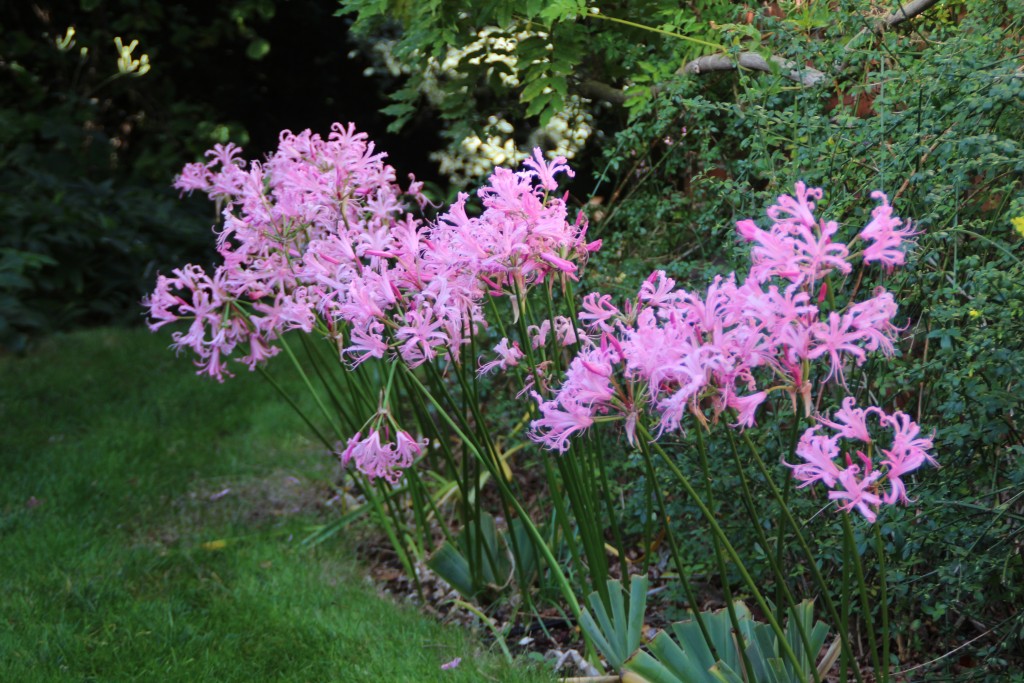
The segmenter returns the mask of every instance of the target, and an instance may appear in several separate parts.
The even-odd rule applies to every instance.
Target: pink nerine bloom
[[[569,439],[574,433],[584,431],[593,424],[593,408],[582,404],[567,396],[560,396],[553,400],[545,401],[535,392],[530,392],[537,401],[542,417],[531,422],[530,438],[549,449],[564,453],[569,447]]]
[[[820,481],[830,488],[834,487],[839,478],[841,472],[835,463],[835,458],[839,456],[838,437],[825,437],[815,433],[821,426],[815,426],[804,432],[796,449],[796,454],[803,459],[806,463],[794,465],[786,464],[793,469],[793,477],[801,482],[798,487],[803,488],[816,482]]]
[[[870,407],[866,409],[859,409],[855,407],[855,398],[847,397],[842,402],[842,408],[834,412],[834,421],[830,421],[823,418],[818,418],[820,423],[837,431],[839,437],[871,443],[871,437],[868,431],[867,422],[867,417],[873,413],[884,415],[881,410],[875,407]]]
[[[364,440],[360,432],[348,440],[347,447],[339,455],[343,465],[353,462],[359,471],[371,478],[382,478],[393,484],[400,479],[405,469],[412,465],[416,457],[421,454],[427,443],[426,439],[417,441],[404,431],[398,431],[395,443],[381,443],[381,433],[373,428]]]
[[[868,472],[862,477],[858,477],[861,468],[855,464],[843,470],[839,475],[839,482],[842,488],[829,492],[829,500],[844,501],[839,507],[843,511],[848,512],[855,509],[859,512],[870,522],[874,522],[876,518],[876,510],[883,500],[874,491],[876,482],[883,474],[879,471]]]
[[[495,353],[499,356],[491,362],[480,365],[477,371],[479,375],[485,374],[496,368],[504,370],[510,367],[517,366],[519,362],[524,356],[517,342],[509,342],[508,338],[503,338],[494,348]]]
[[[834,412],[833,421],[818,417],[820,424],[807,430],[798,444],[796,453],[806,462],[790,466],[801,488],[819,481],[830,489],[829,500],[841,501],[840,509],[847,512],[857,510],[870,522],[875,521],[880,505],[909,502],[903,476],[927,462],[938,465],[928,450],[933,447],[933,438],[920,436],[920,428],[905,413],[897,412],[890,416],[877,407],[857,409],[853,397],[847,397],[842,404],[842,408]],[[867,417],[873,413],[879,417],[879,432],[892,432],[891,448],[875,448],[885,457],[877,464],[861,450],[857,450],[854,458],[849,451],[845,453],[846,467],[840,470],[835,461],[842,453],[839,443],[842,438],[849,444],[864,443],[870,454],[879,440],[872,437],[868,429]],[[823,425],[837,432],[827,437],[816,434]],[[885,483],[889,486],[888,492],[882,491]]]
[[[894,216],[886,194],[880,191],[873,191],[870,196],[883,202],[872,211],[872,220],[858,235],[871,243],[864,250],[864,259],[866,263],[879,262],[889,271],[895,266],[905,264],[905,255],[900,248],[903,242],[917,233],[909,226],[900,228],[904,221]]]

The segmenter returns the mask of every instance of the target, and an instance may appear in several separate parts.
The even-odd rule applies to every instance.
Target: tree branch
[[[591,79],[587,79],[579,83],[577,90],[580,95],[587,98],[607,101],[619,105],[625,104],[626,96],[625,91],[621,90],[602,82],[596,81]]]
[[[804,66],[778,56],[772,55],[767,58],[753,52],[741,52],[734,60],[730,55],[718,54],[708,55],[692,60],[677,70],[677,74],[697,75],[718,71],[729,71],[741,68],[771,73],[774,64],[785,78],[810,88],[829,80],[829,75],[812,67]],[[873,24],[872,29],[864,28],[847,43],[844,50],[849,51],[859,38],[868,33],[880,33],[918,15],[937,4],[941,0],[911,0]],[[624,91],[604,83],[588,79],[578,85],[579,94],[585,97],[607,101],[619,105],[625,103],[626,95]]]
[[[875,25],[874,32],[878,33],[887,28],[890,28],[899,24],[920,14],[939,2],[941,0],[912,0],[882,19]]]
[[[789,60],[776,56],[770,56],[767,60],[759,54],[752,52],[741,52],[735,62],[730,56],[721,54],[709,55],[692,60],[683,66],[677,73],[682,73],[696,75],[716,71],[734,70],[742,67],[748,69],[766,72],[773,71],[772,64],[776,65],[781,71],[782,75],[788,79],[799,83],[805,86],[813,86],[819,84],[827,78],[826,74],[816,69],[809,67],[803,67]]]

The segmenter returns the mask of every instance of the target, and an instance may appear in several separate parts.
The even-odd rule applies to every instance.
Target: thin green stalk
[[[808,562],[808,566],[825,602],[830,617],[836,625],[842,644],[842,661],[845,662],[847,657],[853,657],[846,626],[849,621],[841,620],[825,581],[817,565],[816,558],[803,535],[800,526],[782,497],[757,449],[746,432],[743,432],[744,440],[753,457],[758,468],[765,480],[784,517],[794,532],[797,540]],[[858,683],[864,683],[858,668],[854,667],[854,672]]]
[[[599,510],[592,510],[591,503],[595,498],[582,488],[586,482],[580,466],[579,444],[573,443],[568,452],[557,458],[557,463],[579,533],[588,563],[585,565],[592,589],[600,594],[602,600],[608,601],[608,590],[606,581],[608,577],[607,560],[604,548],[603,528],[600,522]]]
[[[876,553],[878,557],[880,594],[882,625],[882,660],[881,679],[882,683],[887,683],[889,679],[890,657],[890,636],[889,613],[887,590],[887,573],[885,557],[885,548],[879,525],[875,523],[874,527],[876,546]]]
[[[332,418],[331,414],[327,409],[322,400],[319,394],[314,388],[308,376],[292,351],[284,336],[280,338],[282,347],[285,351],[313,398],[319,408],[336,434],[338,438],[342,438],[343,435],[339,427]]]
[[[678,467],[668,454],[650,435],[644,426],[638,424],[638,430],[643,438],[651,441],[654,447],[701,512],[714,534],[719,538],[726,553],[734,563],[776,635],[784,655],[798,671],[801,666],[771,608],[747,570],[737,552],[730,542],[711,511],[701,499],[687,477]]]
[[[669,543],[670,552],[693,615],[704,639],[716,660],[720,658],[701,614],[700,604],[689,580],[685,565],[682,560],[678,545],[671,527],[666,504],[663,493],[657,481],[657,475],[647,442],[642,439],[638,440],[640,451],[645,461],[649,480],[653,481],[654,491],[661,511],[663,528]],[[645,554],[649,554],[651,550],[649,546],[645,550]]]
[[[629,574],[628,568],[625,556],[625,546],[621,531],[619,520],[616,516],[614,502],[609,484],[605,459],[599,455],[596,459],[599,471],[600,480],[604,495],[608,517],[611,526],[613,538],[616,543],[621,575],[624,581]]]
[[[334,443],[326,437],[299,406],[281,386],[266,370],[262,365],[257,365],[257,369],[278,393],[292,408],[323,444],[329,449],[334,449]]]
[[[353,391],[349,373],[343,370],[339,372],[331,372],[337,367],[328,360],[324,358],[323,345],[313,343],[307,335],[301,335],[303,346],[310,361],[329,397],[337,414],[345,421],[350,433],[358,432],[363,420],[357,415],[366,415],[372,412],[372,406],[367,406],[366,410],[360,412],[352,402],[353,397],[363,397],[366,392]],[[349,386],[343,388],[342,380]]]
[[[841,634],[850,629],[850,613],[851,609],[850,588],[852,581],[852,567],[854,550],[850,545],[844,535],[842,567],[841,608],[842,621],[837,625]],[[849,666],[852,662],[855,675],[860,669],[853,660],[852,649],[848,649],[846,642],[841,645],[845,651],[840,663],[840,683],[847,683]]]
[[[556,476],[549,457],[543,457],[545,473],[556,516],[557,525],[552,525],[552,547],[555,547],[554,531],[560,526],[573,564],[581,575],[585,573],[586,568],[580,556],[578,545],[573,537],[573,531],[570,525],[563,491],[564,487],[559,484],[559,480]]]
[[[783,523],[783,513],[780,511],[777,523],[776,558],[779,567],[785,566],[785,545],[784,541],[785,527]],[[788,453],[794,453],[797,444],[800,424],[801,422],[798,415],[794,414],[794,422],[790,434]],[[789,510],[789,499],[793,484],[793,478],[788,476],[784,479],[781,504],[785,509]],[[783,573],[778,575],[784,583],[785,574]]]
[[[740,478],[742,499],[744,505],[751,520],[758,542],[762,547],[774,573],[781,594],[777,602],[779,606],[787,603],[795,610],[797,604],[783,573],[782,567],[777,558],[773,559],[767,537],[762,528],[762,523],[752,496],[746,474],[744,464],[741,460],[734,436],[731,430],[727,430],[728,438]],[[821,683],[821,676],[818,671],[814,658],[817,653],[812,651],[808,635],[802,623],[798,620],[794,620],[804,649],[807,654],[810,667],[815,683]],[[785,597],[785,603],[781,599]]]
[[[408,482],[409,492],[412,499],[412,508],[415,524],[420,532],[420,540],[418,541],[419,555],[424,556],[431,544],[431,537],[429,527],[426,518],[427,503],[429,496],[426,492],[415,465],[405,470],[405,476]]]
[[[725,46],[678,33],[625,20],[598,13],[591,13],[586,15],[588,18],[609,21],[660,34],[712,48],[718,51],[725,52],[726,48]]]
[[[396,535],[393,519],[384,510],[373,489],[373,484],[363,484],[360,487],[371,506],[394,549],[407,574],[413,581],[420,599],[423,599],[422,588],[404,546]]]
[[[869,638],[869,648],[875,673],[881,671],[878,655],[876,638],[862,563],[860,555],[857,551],[852,525],[848,514],[842,514],[842,523],[845,537],[851,548],[853,555],[853,564],[860,599],[862,614]]]
[[[403,373],[402,378],[403,385],[413,404],[413,411],[416,415],[420,428],[428,438],[432,436],[440,448],[449,475],[459,489],[459,494],[462,500],[466,500],[466,491],[458,475],[458,469],[449,445],[432,419],[418,391],[414,391],[407,378]],[[447,540],[453,541],[446,525],[442,523],[441,528]],[[464,506],[460,505],[458,509],[465,527]],[[440,522],[441,518],[440,513],[434,506],[434,513]],[[428,453],[430,448],[428,444]]]
[[[558,563],[547,546],[533,522],[509,489],[503,478],[492,473],[502,495],[507,496],[517,513],[522,519],[525,527],[538,546],[556,579],[563,595],[569,604],[573,612],[574,618],[578,620],[581,614],[581,609],[574,593]],[[406,365],[399,364],[428,401],[432,403],[456,434],[473,453],[476,457],[489,466],[489,461],[437,401]]]
[[[461,607],[475,614],[488,628],[492,633],[495,641],[497,642],[503,653],[507,662],[511,664],[514,661],[512,655],[505,642],[506,638],[504,634],[498,629],[494,621],[473,604],[459,599],[454,599],[451,604]]]
[[[746,645],[739,626],[739,621],[736,613],[728,574],[728,570],[721,544],[717,536],[713,535],[712,541],[722,585],[722,589],[728,613],[747,680],[751,681],[755,680],[753,667],[746,652]],[[695,429],[699,459],[705,482],[705,493],[707,497],[707,507],[713,512],[716,506],[713,492],[712,479],[701,426],[699,424]]]
[[[784,514],[780,510],[776,524],[777,532],[776,536],[775,559],[776,564],[780,567],[784,566],[785,562],[785,535]],[[786,477],[783,486],[781,505],[788,510],[789,498],[792,487],[792,477]],[[781,587],[785,584],[785,574],[778,574],[777,577],[780,581],[780,585],[777,588],[777,598],[780,594]]]
[[[493,462],[487,464],[488,470],[494,478],[504,478],[504,468],[493,441],[486,427],[486,421],[480,410],[475,388],[465,377],[466,366],[460,365],[454,370],[466,399],[464,407],[468,407],[476,422],[478,439],[486,446],[489,456]],[[470,501],[471,508],[469,517],[470,523],[476,526],[475,535],[468,525],[471,538],[475,539],[472,550],[474,562],[471,563],[471,572],[482,566],[483,553],[487,552],[487,558],[493,568],[497,566],[496,559],[481,540],[482,536],[480,475],[477,469],[468,470],[464,468],[470,459],[463,459],[464,469],[472,483],[472,497]],[[510,533],[513,554],[518,565],[521,558],[516,541]],[[510,519],[506,502],[502,498],[502,506],[506,519]],[[521,586],[522,593],[528,593],[527,586]],[[479,468],[479,464],[474,460],[472,465]]]
[[[641,575],[646,576],[648,573],[650,565],[650,553],[652,537],[654,506],[654,483],[649,475],[645,479],[644,493],[645,515],[643,530],[643,541],[644,545],[643,564]]]

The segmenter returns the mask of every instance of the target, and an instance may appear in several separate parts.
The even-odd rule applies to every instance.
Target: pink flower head
[[[816,482],[820,481],[830,488],[834,487],[841,473],[834,460],[839,456],[838,437],[827,437],[816,434],[820,426],[815,426],[804,432],[796,448],[796,454],[806,462],[795,465],[786,465],[793,469],[793,477],[800,481],[799,488],[803,488]]]
[[[425,439],[417,441],[404,431],[397,432],[395,443],[382,443],[380,431],[372,429],[364,439],[360,432],[350,438],[344,450],[339,455],[343,466],[353,462],[358,470],[370,478],[382,478],[393,484],[401,478],[404,469],[412,465],[416,457],[421,454],[427,443]]]
[[[825,380],[837,377],[845,387],[845,380],[843,370],[843,355],[854,357],[859,365],[866,359],[866,353],[857,343],[861,338],[860,332],[851,328],[854,323],[850,315],[841,316],[834,311],[829,314],[828,323],[817,323],[809,329],[813,340],[811,350],[807,357],[814,359],[827,354],[831,362],[829,372]]]
[[[895,432],[891,449],[881,451],[886,456],[882,463],[887,469],[887,477],[891,488],[885,495],[884,500],[888,504],[899,502],[905,504],[910,503],[902,476],[917,469],[926,462],[934,466],[938,466],[937,460],[927,451],[933,447],[933,437],[920,437],[920,428],[904,412],[896,412],[886,420]]]
[[[578,314],[578,318],[586,327],[595,327],[607,333],[613,332],[612,321],[622,314],[612,303],[612,297],[608,294],[601,295],[595,292],[585,295],[582,304],[582,309]]]
[[[727,405],[737,411],[737,422],[735,426],[747,428],[753,427],[755,423],[755,416],[757,408],[767,399],[767,392],[761,391],[753,394],[742,396],[738,396],[734,393],[730,393]]]
[[[750,276],[762,283],[773,277],[786,278],[795,285],[817,281],[833,270],[848,274],[853,268],[847,260],[849,253],[845,244],[833,241],[839,225],[831,221],[816,222],[813,213],[816,204],[809,200],[822,197],[822,191],[817,188],[808,188],[801,182],[796,182],[796,197],[781,195],[767,213],[774,223],[768,231],[758,228],[753,221],[744,220],[737,223],[737,229],[744,240],[758,243],[751,249],[752,265]]]
[[[874,522],[877,515],[876,511],[883,501],[874,491],[877,480],[882,476],[882,472],[877,470],[867,472],[863,477],[859,476],[861,468],[856,465],[852,465],[841,471],[838,477],[841,488],[829,492],[829,500],[844,501],[838,509],[848,512],[855,509],[859,512],[870,522]]]
[[[531,392],[538,404],[542,417],[531,422],[530,438],[551,450],[556,450],[563,454],[569,447],[569,439],[574,433],[584,431],[593,424],[593,409],[570,398],[560,396],[553,400],[545,401],[535,392]]]
[[[909,225],[902,229],[903,221],[894,216],[886,194],[880,191],[873,191],[870,196],[882,202],[872,212],[872,221],[859,233],[860,237],[871,243],[864,249],[864,259],[866,263],[879,262],[888,270],[905,263],[905,255],[900,248],[903,242],[917,233]]]
[[[807,430],[802,437],[795,452],[806,462],[792,467],[795,478],[802,482],[800,488],[821,480],[830,490],[829,500],[841,501],[840,509],[847,512],[857,510],[870,522],[874,522],[881,504],[909,503],[909,499],[902,477],[926,462],[936,465],[934,457],[927,451],[933,447],[933,438],[920,436],[920,429],[905,413],[897,412],[890,416],[877,407],[857,409],[853,397],[847,397],[842,404],[842,408],[834,413],[834,422],[818,417],[819,425]],[[834,461],[841,453],[839,442],[841,438],[850,444],[857,442],[868,445],[868,453],[872,451],[871,445],[878,441],[868,432],[867,417],[873,413],[878,416],[881,431],[890,430],[892,434],[892,447],[878,449],[885,457],[877,464],[861,450],[856,451],[856,458],[861,464],[856,464],[848,451],[845,455],[847,467],[840,470]],[[823,425],[837,432],[827,438],[816,433]],[[881,490],[888,482],[888,492]]]
[[[551,191],[557,189],[558,185],[554,178],[556,174],[563,172],[569,177],[574,177],[575,173],[567,164],[564,156],[555,157],[550,163],[546,161],[540,148],[534,148],[532,156],[525,161],[524,165],[528,170],[524,172],[536,178],[544,190]]]
[[[496,368],[504,370],[518,365],[520,359],[525,356],[519,347],[517,342],[509,342],[508,338],[504,338],[493,348],[498,357],[493,361],[483,364],[478,367],[477,373],[481,375],[485,374]]]
[[[855,399],[847,396],[842,402],[842,408],[835,411],[833,416],[834,422],[819,417],[818,421],[823,425],[827,426],[837,431],[839,437],[854,440],[858,440],[864,443],[871,443],[872,439],[869,433],[867,423],[867,417],[873,413],[884,417],[883,411],[876,407],[870,407],[866,409],[859,409],[855,407]]]
[[[678,294],[675,288],[676,284],[675,280],[667,276],[664,270],[656,270],[642,283],[639,295],[639,301],[645,304],[657,307],[670,305]]]
[[[823,192],[820,188],[809,188],[801,181],[796,181],[795,186],[795,197],[787,195],[780,195],[773,206],[768,209],[767,213],[772,220],[779,222],[794,222],[809,228],[815,225],[814,209],[815,205],[811,200],[821,199]]]

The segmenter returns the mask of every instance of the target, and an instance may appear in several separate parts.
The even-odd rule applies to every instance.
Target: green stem
[[[658,443],[654,441],[644,425],[637,425],[641,438],[651,441],[654,447],[701,512],[713,532],[720,540],[724,549],[737,568],[776,635],[784,655],[797,670],[802,668],[773,611],[744,565],[736,550],[729,541],[711,511],[700,498],[687,477]]]
[[[515,510],[522,520],[526,529],[543,555],[558,583],[562,593],[571,608],[574,617],[578,620],[581,614],[581,609],[574,593],[558,563],[525,510],[509,489],[500,472],[491,472],[493,477],[503,495],[507,497]],[[403,364],[399,364],[412,382],[435,408],[456,434],[481,462],[490,467],[491,463],[455,422],[408,367]]]
[[[662,518],[662,525],[669,543],[670,552],[685,593],[689,606],[704,639],[716,660],[720,658],[701,613],[699,601],[689,579],[670,521],[664,495],[658,482],[657,475],[647,442],[641,438],[638,443],[647,468],[648,478],[652,483]],[[650,545],[645,550],[645,556],[651,552]]]
[[[852,566],[852,557],[855,551],[844,536],[842,565],[841,608],[842,621],[836,625],[841,634],[849,630],[850,626],[850,593],[851,577],[853,573]],[[858,672],[859,668],[853,660],[851,651],[845,641],[842,645],[845,654],[841,657],[840,672],[840,683],[848,683],[848,670],[852,662],[854,673]]]
[[[857,551],[852,525],[848,514],[842,514],[842,521],[844,534],[853,556],[853,566],[857,583],[863,619],[868,633],[870,655],[875,672],[880,672],[880,668],[877,649],[877,641],[874,629],[868,593],[860,555]]]
[[[751,681],[755,680],[753,667],[746,652],[746,647],[739,624],[733,600],[727,566],[720,541],[717,536],[713,534],[712,541],[722,585],[722,590],[737,646],[746,676],[746,680]],[[701,467],[705,482],[705,490],[708,508],[713,512],[716,506],[713,492],[711,471],[708,462],[702,428],[699,424],[693,431],[696,433],[697,447]]]
[[[848,619],[841,620],[827,585],[817,565],[816,558],[805,539],[800,526],[782,497],[757,449],[746,432],[743,432],[744,440],[769,488],[787,522],[793,530],[796,538],[808,562],[808,566],[825,602],[830,617],[836,625],[842,645],[842,658],[845,663],[848,657],[852,657],[847,626]],[[854,672],[858,683],[864,683],[859,670],[855,665]]]
[[[616,543],[622,579],[625,581],[629,573],[625,555],[625,548],[619,521],[615,513],[614,501],[608,478],[605,459],[598,453],[596,458],[601,486],[614,541]]]
[[[314,424],[306,414],[283,388],[266,370],[263,366],[259,365],[256,367],[261,374],[272,386],[278,393],[292,408],[325,446],[327,448],[332,450],[335,444],[325,436]]]
[[[762,528],[761,520],[751,493],[743,462],[740,457],[734,436],[731,430],[727,430],[728,438],[740,478],[743,503],[751,520],[758,542],[764,550],[776,579],[779,598],[777,602],[781,610],[783,597],[792,609],[791,616],[795,611],[797,604],[783,573],[781,564],[771,553],[767,537]],[[795,623],[805,652],[808,659],[808,665],[814,678],[815,683],[821,683],[821,676],[817,669],[815,658],[817,653],[812,650],[809,638],[803,623],[799,620],[791,617],[790,624]]]
[[[876,522],[874,527],[876,546],[876,553],[878,557],[881,611],[882,623],[882,667],[880,671],[882,683],[887,683],[889,679],[890,655],[890,636],[889,613],[887,590],[887,573],[885,557],[885,547],[879,526]]]
[[[324,404],[318,392],[314,388],[308,376],[295,356],[285,338],[281,336],[280,341],[283,348],[302,379],[317,405],[332,428],[335,432],[338,438],[342,438],[342,433],[339,427],[334,421],[330,413]]]
[[[726,46],[658,28],[648,26],[630,21],[609,16],[598,13],[587,14],[587,18],[609,21],[652,32],[713,48],[719,51],[726,52]]]

